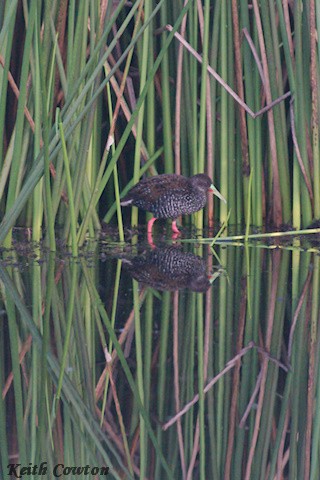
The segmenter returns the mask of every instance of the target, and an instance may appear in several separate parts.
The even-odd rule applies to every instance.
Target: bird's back
[[[189,186],[188,179],[182,176],[174,174],[161,174],[161,175],[145,178],[135,185],[121,201],[121,205],[133,205],[148,211],[153,212],[154,208],[164,196],[169,196],[171,192],[176,192],[180,190],[187,191]]]
[[[168,218],[175,219],[180,215],[193,213],[203,208],[206,203],[206,189],[200,188],[192,183],[191,179],[180,175],[172,174],[164,174],[148,178],[142,180],[131,189],[127,195],[121,202],[122,206],[131,205],[152,212],[156,218]]]

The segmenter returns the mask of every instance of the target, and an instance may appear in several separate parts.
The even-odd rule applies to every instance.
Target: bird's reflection
[[[158,248],[156,248],[129,259],[127,258],[123,259],[123,266],[130,274],[135,279],[139,282],[158,290],[167,291],[172,291],[184,289],[189,289],[195,292],[204,292],[210,287],[215,276],[207,274],[206,264],[204,259],[190,252],[184,252],[174,246]]]

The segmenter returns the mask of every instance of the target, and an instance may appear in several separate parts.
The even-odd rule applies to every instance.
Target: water
[[[67,249],[61,246],[55,255],[41,247],[18,241],[13,251],[1,251],[0,273],[1,283],[0,327],[3,400],[0,404],[1,452],[2,477],[26,467],[24,474],[50,478],[63,473],[68,478],[140,478],[235,478],[300,478],[311,469],[310,478],[319,478],[319,313],[319,246],[315,240],[288,240],[286,244],[210,245],[198,238],[187,242],[157,237],[152,248],[142,234],[121,246],[110,232],[98,241],[88,242],[77,259],[73,259]]]

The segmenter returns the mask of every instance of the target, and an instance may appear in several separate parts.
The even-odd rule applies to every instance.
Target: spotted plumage
[[[190,214],[202,209],[205,205],[207,200],[207,192],[210,191],[215,194],[225,202],[224,198],[213,185],[211,180],[206,174],[198,174],[189,178],[181,175],[171,174],[163,174],[157,176],[146,178],[137,183],[121,201],[122,206],[132,205],[152,213],[155,217],[149,221],[148,228],[148,232],[151,233],[153,224],[156,219],[164,219],[169,218],[174,220],[172,226],[173,230],[179,234],[175,220],[178,216],[185,214]]]
[[[165,291],[173,291],[187,288],[196,292],[204,292],[211,286],[211,275],[207,274],[205,260],[197,256],[190,252],[184,252],[173,246],[158,248],[151,250],[132,258],[123,259],[125,269],[138,281],[155,289]]]

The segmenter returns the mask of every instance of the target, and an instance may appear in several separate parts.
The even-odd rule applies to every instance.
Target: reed
[[[223,222],[231,209],[231,224],[256,226],[290,224],[296,228],[307,227],[313,218],[319,218],[319,181],[317,71],[315,35],[317,17],[313,1],[302,9],[299,2],[293,5],[277,1],[274,5],[253,3],[249,10],[247,2],[225,4],[219,1],[202,6],[190,1],[173,6],[164,0],[155,5],[151,0],[145,3],[136,2],[128,8],[122,0],[113,12],[109,6],[105,12],[85,1],[75,16],[74,3],[67,10],[63,1],[41,10],[33,3],[6,2],[1,17],[1,84],[0,117],[2,143],[0,151],[0,206],[2,214],[0,241],[11,245],[10,229],[18,223],[33,229],[34,240],[40,240],[46,230],[51,249],[55,249],[56,225],[63,225],[60,235],[66,242],[70,234],[71,216],[77,225],[79,245],[100,228],[101,213],[122,232],[119,198],[130,180],[137,182],[145,163],[163,146],[163,152],[149,169],[150,174],[174,171],[173,155],[176,150],[176,170],[187,175],[206,170],[228,199],[228,208],[217,203],[214,214],[209,202],[210,226],[213,218]],[[56,131],[56,111],[60,106],[65,141]],[[72,182],[74,214],[69,203],[70,190],[67,186],[68,168]],[[198,228],[208,223],[206,216],[196,215]],[[252,168],[253,172],[251,199],[248,193],[248,180]],[[158,31],[157,26],[173,25],[173,31]],[[68,166],[63,160],[64,141],[68,152]],[[280,98],[290,90],[292,103]],[[22,41],[13,31],[24,33],[24,25],[28,25]],[[118,205],[117,218],[112,217],[114,203]],[[254,116],[263,107],[267,107],[264,115]],[[311,74],[305,66],[308,58],[311,63]],[[268,108],[268,104],[279,98],[279,103]],[[126,60],[125,74],[121,78],[121,70]],[[105,115],[105,111],[115,112],[115,117]],[[12,55],[19,46],[20,57]],[[111,136],[116,146],[110,151]],[[137,225],[138,218],[135,212],[132,221]],[[182,28],[183,37],[175,35]],[[134,155],[128,154],[129,144]],[[106,84],[109,93],[104,95]]]
[[[306,478],[319,479],[319,273],[317,223],[308,228],[313,220],[320,220],[319,87],[319,8],[315,0],[290,2],[162,0],[103,2],[59,0],[54,2],[0,1],[0,380],[2,388],[0,403],[0,477],[15,454],[22,465],[48,458],[48,469],[65,458],[72,464],[110,465],[113,478]],[[120,200],[142,176],[163,173],[190,175],[206,171],[227,200],[227,206],[211,198],[205,210],[183,221],[185,225],[197,225],[200,237],[181,239],[181,249],[208,257],[208,269],[220,268],[215,280],[207,293],[164,292],[143,288],[125,275],[126,253],[142,252],[137,241],[125,246],[126,228],[146,222],[134,209],[131,218],[120,208]],[[30,230],[36,248],[30,256],[19,253],[12,232],[18,225]],[[103,222],[113,227],[114,239],[107,238],[106,273],[96,242]],[[203,227],[222,226],[216,237],[201,238]],[[17,443],[15,452],[6,428],[9,417]],[[59,260],[63,244],[64,263]]]
[[[44,262],[38,263],[31,249],[24,262],[33,264],[31,269],[17,267],[18,253],[11,251],[10,266],[0,265],[2,304],[8,319],[8,332],[1,330],[1,364],[6,366],[9,352],[12,377],[5,366],[1,371],[3,399],[0,403],[1,467],[4,474],[12,452],[12,443],[7,436],[7,419],[10,414],[10,389],[14,388],[14,415],[10,416],[12,429],[16,428],[21,462],[38,462],[45,457],[51,469],[59,460],[60,452],[77,464],[96,463],[111,466],[113,478],[121,478],[120,471],[130,479],[140,471],[151,478],[176,478],[185,472],[185,478],[246,477],[273,478],[285,469],[292,476],[309,472],[314,479],[319,473],[318,451],[319,423],[316,412],[318,384],[315,372],[319,367],[315,348],[318,343],[319,287],[318,270],[312,270],[311,265],[317,266],[317,254],[295,249],[245,248],[215,244],[215,250],[229,275],[217,278],[207,293],[167,292],[157,293],[151,288],[140,289],[130,280],[113,249],[103,265],[107,270],[109,287],[99,294],[97,290],[99,280],[90,264],[98,260],[95,250],[85,250],[80,264],[71,258],[61,265],[54,253]],[[106,338],[109,338],[109,358],[104,356]],[[130,301],[120,309],[122,298],[131,295]],[[134,343],[130,336],[135,323]],[[32,300],[34,305],[31,317],[29,306]],[[137,454],[143,445],[144,455]],[[203,243],[204,253],[209,246]]]

